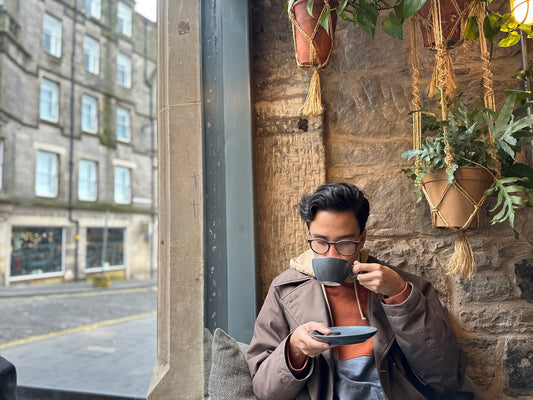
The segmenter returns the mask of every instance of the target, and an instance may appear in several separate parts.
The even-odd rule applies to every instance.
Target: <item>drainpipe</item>
[[[76,59],[76,36],[77,14],[78,13],[77,6],[78,1],[74,0],[73,13],[72,53],[71,64],[71,82],[70,103],[71,107],[70,120],[70,137],[69,160],[69,204],[68,209],[69,221],[75,225],[75,245],[74,268],[74,278],[77,282],[79,278],[78,267],[79,237],[79,221],[73,218],[73,186],[74,182],[73,178],[74,162],[74,146],[75,124],[75,77],[76,67],[75,63]]]
[[[147,68],[148,68],[148,22],[146,18],[143,18],[144,26],[144,82],[149,91],[149,114],[151,142],[151,150],[150,154],[151,166],[151,215],[150,238],[151,243],[150,246],[150,277],[154,278],[154,244],[153,233],[155,229],[155,214],[156,216],[155,200],[156,184],[154,176],[155,148],[155,138],[154,119],[152,115],[153,105],[153,86],[149,80]]]

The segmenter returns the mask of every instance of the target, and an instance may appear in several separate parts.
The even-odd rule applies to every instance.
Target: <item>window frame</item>
[[[59,193],[59,154],[41,149],[37,150],[35,165],[35,195],[39,197],[52,198],[57,198]],[[49,181],[46,190],[43,190],[44,185],[40,185],[43,180],[42,176]],[[41,169],[43,161],[46,161],[47,167],[52,166],[45,171]],[[42,160],[40,163],[40,155],[49,157],[48,160]],[[51,160],[55,163],[50,164]]]
[[[132,37],[132,31],[133,11],[131,7],[120,1],[117,4],[117,28],[118,32],[128,37]]]
[[[85,0],[84,3],[85,10],[86,14],[95,19],[100,20],[101,18],[101,0]],[[88,6],[89,3],[89,8]]]
[[[99,75],[100,69],[99,70],[100,58],[100,43],[97,39],[85,34],[83,42],[83,61],[85,70],[90,73],[95,75]]]
[[[87,94],[82,94],[81,115],[81,131],[93,134],[98,134],[99,125],[98,98]],[[89,115],[85,114],[87,110],[87,106],[90,107],[89,111]],[[88,126],[85,124],[87,123],[91,124]]]
[[[123,142],[127,143],[131,143],[131,115],[130,110],[119,106],[117,106],[116,115],[116,136],[117,140]],[[118,114],[123,114],[126,120],[124,124],[119,123],[120,119]],[[119,131],[123,131],[127,133],[127,136],[119,136]],[[121,129],[118,128],[121,127]]]
[[[123,53],[119,52],[116,59],[117,69],[117,83],[121,86],[127,88],[131,88],[132,80],[132,61],[130,57]],[[120,77],[121,71],[124,76],[124,82],[121,81]]]
[[[85,159],[80,159],[78,165],[78,200],[83,201],[88,201],[93,202],[97,201],[98,197],[98,164],[96,161]],[[95,167],[93,168],[85,169],[83,174],[82,171],[82,166],[85,165]],[[89,195],[84,194],[89,192]],[[88,188],[88,190],[84,189]]]
[[[41,80],[40,88],[39,107],[39,115],[40,119],[48,121],[57,123],[59,120],[59,105],[60,87],[59,83],[43,77]],[[43,110],[44,110],[43,103],[43,89],[49,90],[51,94],[49,99],[51,104],[48,108],[50,108],[50,115],[44,115]]]
[[[124,166],[116,165],[114,168],[114,202],[117,204],[131,204],[132,198],[132,169]],[[127,178],[126,182],[118,179],[118,171],[127,171]],[[119,193],[118,190],[124,190],[123,193]],[[123,199],[119,197],[126,194]]]
[[[47,13],[44,13],[42,27],[42,47],[45,52],[55,57],[60,58],[62,51],[62,24],[61,20]],[[47,34],[50,39],[50,48],[48,49],[46,45],[46,39]]]
[[[3,188],[3,179],[4,163],[5,145],[5,141],[3,137],[0,137],[0,190],[4,189]]]

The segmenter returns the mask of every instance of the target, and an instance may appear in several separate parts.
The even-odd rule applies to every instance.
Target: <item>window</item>
[[[131,87],[131,59],[127,56],[121,53],[117,54],[117,81],[120,85],[128,88]]]
[[[58,193],[58,154],[40,150],[37,152],[36,167],[35,190],[37,196],[48,197],[57,197]]]
[[[11,244],[12,248],[11,259],[11,277],[57,272],[61,272],[62,268],[63,252],[63,228],[19,227],[14,226],[12,229],[12,235]]]
[[[4,156],[4,139],[0,138],[0,191],[3,187],[3,174]]]
[[[78,179],[78,199],[85,201],[97,201],[97,185],[98,181],[97,174],[97,163],[93,161],[85,160],[81,159],[79,162]]]
[[[88,15],[96,19],[100,19],[101,15],[101,0],[85,0],[85,10]]]
[[[62,30],[61,21],[53,17],[48,14],[44,14],[43,23],[43,49],[48,53],[54,56],[59,57],[61,56],[61,50]]]
[[[129,204],[131,201],[131,170],[128,168],[119,166],[115,166],[114,173],[114,199],[116,203],[123,204]]]
[[[119,2],[117,7],[118,27],[119,32],[126,36],[131,37],[132,33],[132,9],[124,3]]]
[[[126,142],[130,142],[131,137],[130,118],[130,114],[128,110],[118,106],[116,116],[116,130],[117,140]]]
[[[96,98],[86,95],[82,95],[82,118],[81,116],[82,129],[83,131],[91,133],[97,133],[98,129],[98,102]]]
[[[105,267],[122,267],[124,264],[124,229],[116,228],[87,228],[86,257],[86,269]]]
[[[85,35],[83,45],[83,54],[84,66],[87,71],[98,76],[99,72],[100,52],[99,42],[97,40]]]
[[[54,122],[58,122],[59,110],[59,87],[58,83],[51,81],[47,79],[43,78],[41,82],[40,91],[40,118],[43,119]]]

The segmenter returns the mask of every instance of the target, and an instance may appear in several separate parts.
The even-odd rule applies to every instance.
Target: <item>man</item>
[[[253,379],[254,392],[259,399],[367,400],[372,399],[405,400],[458,398],[453,394],[462,386],[465,370],[465,359],[454,334],[446,311],[441,304],[433,286],[421,278],[385,264],[368,254],[364,247],[370,203],[356,186],[345,183],[333,183],[321,186],[312,194],[303,197],[299,205],[301,218],[307,223],[310,249],[291,261],[289,268],[274,279],[256,322],[253,337],[247,355],[247,360]],[[322,286],[313,275],[312,258],[324,256],[339,257],[348,260],[353,266],[350,276],[339,287]],[[324,334],[331,333],[327,326],[346,326],[351,325],[369,325],[378,328],[375,336],[362,343],[334,347],[309,335],[314,329]]]

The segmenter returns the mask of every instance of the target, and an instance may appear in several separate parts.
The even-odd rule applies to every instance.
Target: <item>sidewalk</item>
[[[156,277],[152,279],[140,280],[134,280],[112,281],[110,287],[93,287],[90,282],[82,281],[56,284],[36,285],[22,285],[4,286],[0,287],[0,299],[3,298],[52,295],[98,291],[103,291],[127,289],[156,286],[157,282]]]
[[[145,399],[157,357],[157,320],[155,309],[157,292],[151,288],[156,287],[156,279],[145,280],[113,281],[109,288],[93,288],[90,283],[82,282],[53,285],[33,285],[5,287],[0,288],[0,301],[12,302],[16,297],[25,302],[62,301],[64,295],[69,298],[90,299],[93,303],[98,298],[108,298],[118,301],[118,297],[131,299],[132,294],[137,299],[143,293],[142,300],[149,296],[154,307],[131,316],[84,325],[78,328],[68,329],[11,346],[0,348],[0,355],[14,364],[17,370],[18,400],[130,400]],[[88,293],[90,297],[77,297],[77,293]],[[41,296],[51,296],[46,299],[37,299]],[[60,295],[59,301],[54,295]],[[134,289],[133,294],[128,289]],[[29,297],[36,296],[35,300]]]

